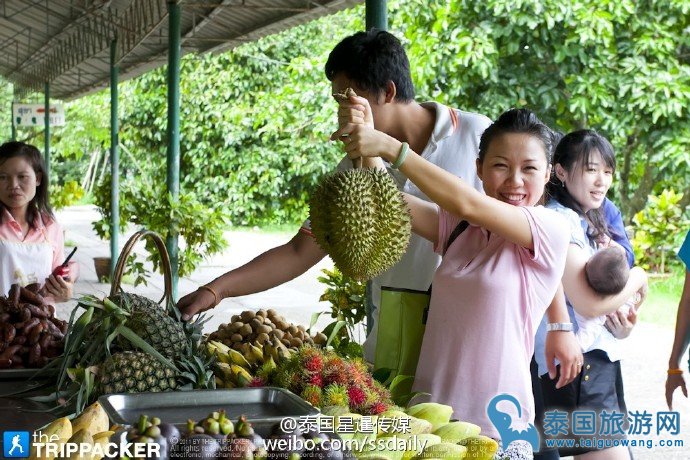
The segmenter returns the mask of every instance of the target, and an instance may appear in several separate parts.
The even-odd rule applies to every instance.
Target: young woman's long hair
[[[588,236],[593,240],[603,235],[611,236],[602,211],[602,207],[584,212],[580,204],[575,200],[567,189],[556,176],[555,165],[560,164],[569,174],[577,169],[584,170],[594,152],[598,151],[607,167],[611,168],[615,173],[615,155],[612,145],[605,137],[590,129],[584,129],[572,132],[562,137],[555,149],[553,161],[554,167],[551,179],[547,186],[547,196],[556,200],[561,204],[573,210],[580,216],[584,216],[589,223]]]
[[[40,151],[32,145],[21,142],[12,141],[0,145],[0,165],[4,163],[11,158],[18,157],[22,157],[30,164],[37,177],[41,177],[40,185],[36,186],[36,194],[29,204],[26,218],[29,225],[33,227],[37,217],[42,214],[54,219],[52,209],[49,203],[49,183],[44,162]],[[0,200],[0,224],[3,224],[4,212],[7,207]]]

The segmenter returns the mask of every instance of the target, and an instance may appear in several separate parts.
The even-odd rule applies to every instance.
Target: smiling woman
[[[530,379],[530,365],[536,328],[555,294],[565,266],[568,241],[565,222],[554,212],[538,205],[550,175],[551,130],[530,110],[516,109],[505,112],[481,135],[476,172],[483,181],[484,195],[465,181],[431,163],[411,150],[402,160],[401,142],[368,124],[370,105],[366,98],[351,97],[351,118],[337,134],[349,134],[349,140],[343,147],[351,158],[363,157],[368,167],[383,167],[380,157],[399,166],[401,172],[435,203],[430,203],[410,195],[404,195],[411,211],[413,231],[434,243],[434,250],[444,257],[434,277],[428,317],[413,387],[414,391],[430,394],[433,401],[452,406],[456,417],[480,425],[483,434],[498,439],[502,436],[487,415],[487,407],[497,394],[510,394],[518,403],[523,423],[534,423],[534,405]],[[462,220],[470,224],[447,248],[445,243]]]
[[[76,273],[71,273],[72,282],[67,277],[68,273],[63,276],[51,274],[61,264],[64,257],[64,246],[63,233],[52,212],[48,199],[48,179],[40,152],[36,147],[20,142],[8,142],[0,146],[0,295],[6,294],[12,284],[26,285],[33,283],[45,284],[45,292],[56,301],[66,301],[71,297],[73,282]],[[74,269],[76,265],[69,267]]]
[[[593,281],[590,276],[592,266],[606,254],[597,250],[610,248],[626,269],[627,259],[623,248],[615,242],[614,229],[618,222],[607,223],[603,208],[606,194],[611,185],[615,164],[614,150],[608,140],[593,130],[580,130],[568,134],[558,143],[554,155],[554,177],[548,187],[549,201],[546,205],[571,221],[571,246],[573,250],[584,251],[589,260],[584,273],[590,285]],[[562,388],[556,388],[554,379],[549,378],[539,354],[548,330],[543,321],[537,333],[537,359],[540,369],[540,383],[547,410],[561,410],[565,411],[590,410],[598,414],[604,412],[626,414],[622,376],[620,364],[621,352],[619,340],[629,335],[637,320],[637,309],[643,298],[631,300],[631,307],[624,306],[625,297],[610,314],[593,315],[583,311],[566,290],[569,312],[575,323],[578,340],[584,356],[584,369],[578,378]],[[588,454],[588,458],[625,460],[629,458],[627,449],[620,446],[583,446],[559,450],[563,456]],[[636,276],[622,276],[622,285],[637,289]],[[617,293],[600,293],[600,298],[611,298]],[[640,274],[639,267],[628,272],[633,275]],[[574,437],[576,433],[570,432],[563,438]],[[609,278],[607,288],[611,287],[613,281]],[[608,276],[614,271],[608,268]],[[623,436],[611,436],[616,439]]]

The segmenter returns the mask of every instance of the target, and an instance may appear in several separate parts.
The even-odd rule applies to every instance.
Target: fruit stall
[[[170,266],[163,241],[153,232],[140,231],[127,242],[117,265],[109,297],[83,297],[69,319],[56,319],[54,307],[46,303],[37,285],[13,286],[8,295],[0,298],[2,329],[0,361],[0,421],[5,431],[29,432],[30,458],[161,458],[248,459],[349,458],[493,458],[497,443],[481,434],[478,425],[451,419],[452,407],[426,402],[405,408],[395,402],[389,389],[373,377],[371,369],[362,359],[338,355],[324,331],[312,331],[300,324],[292,324],[272,308],[241,312],[209,334],[202,334],[203,318],[184,323],[170,297]],[[150,237],[162,255],[167,295],[160,302],[122,291],[120,284],[125,261],[137,240]]]

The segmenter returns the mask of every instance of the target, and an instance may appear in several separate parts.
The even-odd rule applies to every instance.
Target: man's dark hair
[[[384,93],[388,82],[392,81],[396,87],[396,99],[401,102],[411,102],[414,98],[414,87],[411,79],[409,61],[400,41],[391,33],[375,29],[364,32],[359,32],[347,37],[337,44],[330,54],[325,66],[325,72],[328,79],[332,81],[338,74],[342,73],[349,79],[354,81],[358,87],[371,93],[377,95]]]
[[[49,202],[49,182],[44,162],[41,153],[35,146],[21,142],[10,141],[0,145],[0,164],[4,163],[11,158],[18,157],[24,158],[31,166],[37,176],[41,175],[41,182],[36,188],[36,194],[29,204],[27,211],[27,221],[32,228],[37,216],[42,213],[52,218],[54,218]],[[0,201],[0,222],[1,224],[6,206]]]

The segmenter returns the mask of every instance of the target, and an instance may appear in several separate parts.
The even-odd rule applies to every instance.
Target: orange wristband
[[[198,288],[198,290],[205,290],[211,293],[214,297],[214,301],[212,305],[210,307],[212,308],[216,306],[219,302],[220,300],[218,295],[215,290],[214,290],[208,286],[204,285],[203,285]]]
[[[667,373],[670,375],[682,375],[683,373],[682,369],[677,368],[675,369],[668,369]]]

